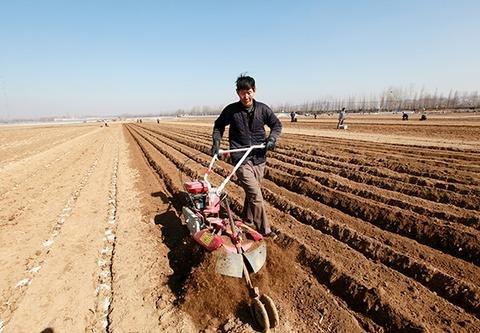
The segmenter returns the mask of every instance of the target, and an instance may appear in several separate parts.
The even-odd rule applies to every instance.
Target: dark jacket
[[[229,125],[229,137],[230,149],[246,147],[253,145],[261,144],[266,142],[266,133],[264,125],[267,125],[270,129],[270,137],[278,138],[281,132],[282,124],[270,108],[265,104],[254,100],[254,105],[253,113],[249,113],[240,101],[229,105],[225,108],[215,122],[213,132],[213,140],[221,140],[226,126]],[[255,166],[266,161],[266,149],[256,149],[251,152],[250,158]],[[235,165],[243,156],[243,152],[230,154]]]

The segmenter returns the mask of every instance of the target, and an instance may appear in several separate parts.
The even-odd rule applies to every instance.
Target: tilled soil
[[[269,281],[263,290],[277,300],[284,322],[292,323],[297,331],[310,330],[317,324],[319,330],[352,331],[356,329],[372,331],[475,331],[479,324],[480,299],[478,259],[479,249],[479,158],[477,149],[454,149],[447,146],[410,145],[379,143],[372,144],[366,141],[288,133],[282,135],[277,149],[269,157],[264,192],[270,218],[280,237],[270,246],[269,265],[261,275]],[[182,179],[200,178],[209,160],[211,128],[177,123],[130,125],[126,127],[143,151],[153,169],[169,182],[172,193],[182,193]],[[218,321],[229,322],[224,312],[233,311],[231,303],[223,303],[215,297],[216,291],[229,285],[230,281],[216,282],[218,278],[205,273],[208,260],[204,259],[200,266],[195,266],[180,298],[183,307],[204,328],[220,327]],[[237,214],[241,211],[243,191],[233,182],[227,190]],[[291,258],[287,265],[294,277],[269,271],[271,265],[285,266],[280,258]],[[227,173],[231,166],[221,161],[213,178],[218,183]],[[211,302],[200,302],[204,306],[211,307],[210,314],[198,314],[198,298],[215,299]],[[315,281],[305,281],[300,289],[296,283],[300,276],[313,277]],[[323,306],[298,306],[310,298]],[[239,319],[246,305],[237,308]],[[237,295],[223,290],[222,294]],[[180,175],[171,174],[174,168]],[[217,311],[225,306],[228,311]]]
[[[117,331],[122,332],[195,331],[195,325],[172,303],[175,298],[167,284],[171,271],[167,257],[168,249],[162,241],[161,233],[142,205],[143,196],[140,184],[152,177],[152,188],[162,194],[162,183],[149,171],[139,180],[140,170],[131,167],[136,154],[130,151],[122,126],[63,125],[45,127],[37,126],[30,129],[11,127],[1,131],[0,194],[1,199],[0,224],[0,332],[82,332]],[[165,210],[169,207],[167,197],[159,197],[154,201],[155,210]]]
[[[266,267],[252,276],[253,284],[275,301],[280,314],[279,332],[480,332],[480,145],[458,124],[467,124],[469,133],[480,133],[480,121],[474,117],[453,120],[447,116],[430,119],[426,124],[370,117],[351,119],[348,131],[333,131],[334,119],[302,120],[295,124],[287,123],[275,151],[269,153],[263,191],[269,218],[278,238],[269,241]],[[39,126],[30,128],[10,127],[0,131],[0,216],[0,332],[62,331],[177,332],[252,332],[260,330],[250,316],[248,292],[244,281],[215,274],[215,254],[205,252],[190,238],[181,218],[181,208],[185,201],[183,181],[201,178],[210,159],[212,120],[113,125],[107,127],[88,125]],[[244,192],[233,180],[226,188],[234,213],[240,215]],[[218,185],[233,167],[221,160],[209,178]],[[428,126],[434,129],[431,137],[422,131]]]

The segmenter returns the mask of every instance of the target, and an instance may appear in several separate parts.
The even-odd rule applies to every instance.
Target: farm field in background
[[[253,277],[254,284],[273,298],[280,312],[280,325],[277,331],[360,332],[407,331],[478,332],[480,327],[480,118],[476,113],[430,114],[427,121],[419,121],[415,115],[405,122],[400,115],[348,115],[348,130],[335,130],[336,116],[300,117],[296,124],[282,118],[284,129],[275,151],[269,153],[263,192],[271,224],[280,237],[268,243],[267,265]],[[37,127],[6,127],[0,129],[0,320],[5,332],[36,331],[51,328],[55,331],[97,331],[105,327],[112,331],[196,331],[251,332],[258,329],[251,320],[246,303],[248,296],[243,280],[216,275],[212,257],[193,242],[181,220],[184,181],[202,176],[210,159],[211,135],[214,118],[180,118],[139,123],[113,123],[108,127],[87,124]],[[244,194],[234,180],[226,189],[236,215],[240,213]],[[214,184],[219,183],[232,167],[222,160],[210,176]]]

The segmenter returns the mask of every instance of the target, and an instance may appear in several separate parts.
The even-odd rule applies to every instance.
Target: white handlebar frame
[[[264,144],[259,144],[257,145],[253,145],[249,147],[233,149],[225,150],[220,149],[217,155],[215,153],[204,176],[204,181],[207,183],[209,190],[214,189],[218,197],[222,193],[224,188],[234,174],[250,153],[253,149],[265,149],[266,145]],[[232,171],[223,181],[218,188],[212,188],[210,183],[208,180],[208,176],[212,170],[214,165],[217,160],[219,160],[219,156],[226,154],[233,153],[236,152],[245,152],[241,159],[237,163],[234,167]]]

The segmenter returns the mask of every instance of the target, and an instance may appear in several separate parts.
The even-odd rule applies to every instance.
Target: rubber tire
[[[270,325],[268,313],[265,307],[259,299],[254,299],[252,306],[253,308],[253,313],[256,321],[259,326],[265,331],[267,331],[270,327]]]
[[[273,301],[269,296],[264,294],[265,295],[262,295],[260,299],[264,306],[267,312],[269,318],[270,328],[272,328],[276,327],[279,323],[279,315],[276,307]]]

